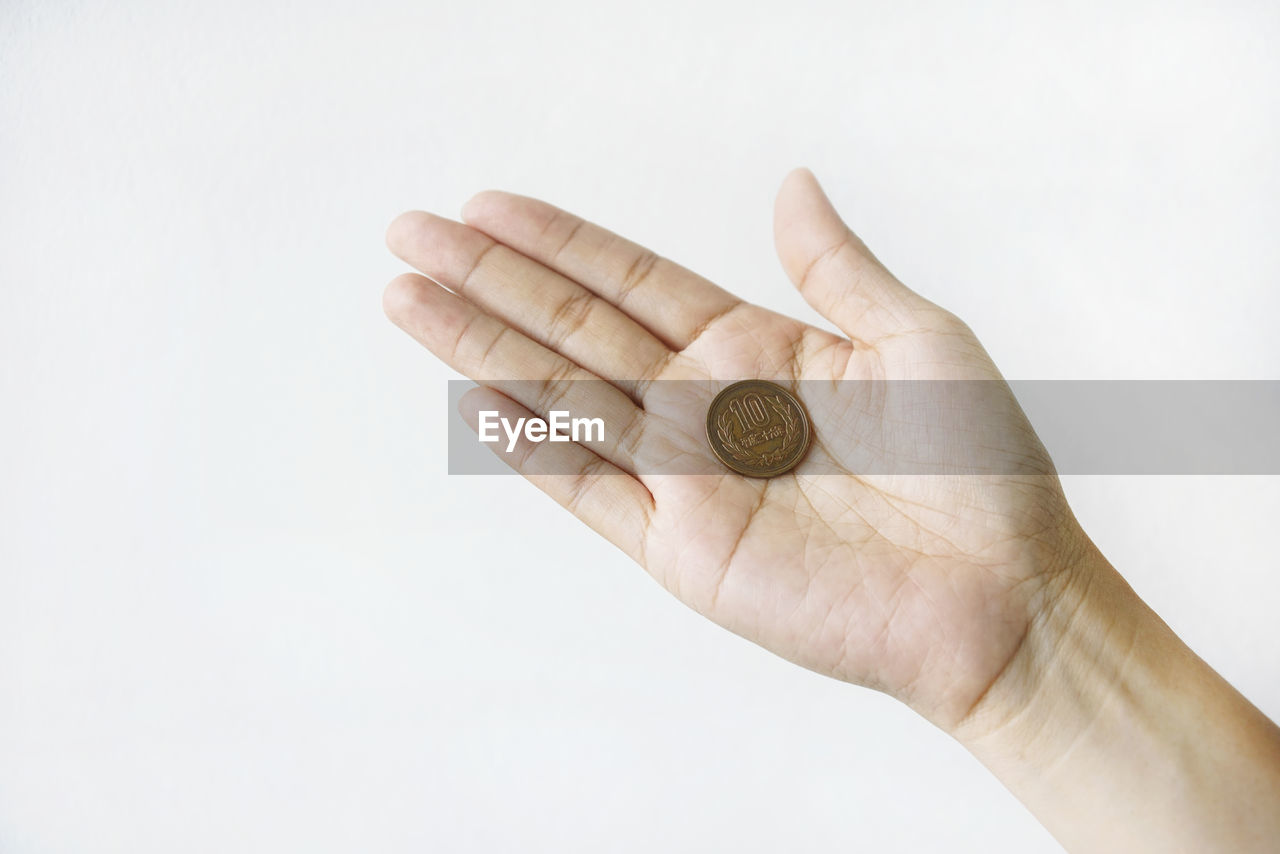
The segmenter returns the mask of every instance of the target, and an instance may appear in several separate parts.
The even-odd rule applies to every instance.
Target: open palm
[[[463,399],[463,413],[474,426],[480,409],[515,417],[561,409],[590,413],[619,428],[592,445],[520,442],[507,461],[643,566],[673,594],[717,623],[813,670],[892,693],[946,729],[959,724],[1010,662],[1062,566],[1083,540],[1044,451],[983,348],[963,322],[900,284],[842,222],[808,170],[795,170],[778,193],[774,234],[783,266],[809,303],[846,333],[839,336],[742,301],[706,280],[608,231],[532,198],[484,192],[466,205],[463,224],[416,211],[398,217],[387,234],[391,250],[426,275],[404,274],[389,284],[383,301],[389,316],[445,362],[482,385]],[[817,439],[803,465],[788,475],[757,481],[708,466],[702,418],[718,384],[746,378],[823,391],[804,398]],[[954,471],[921,461],[918,426],[894,400],[896,381],[969,381],[980,391],[931,427],[963,456],[966,448],[982,448],[988,468]]]

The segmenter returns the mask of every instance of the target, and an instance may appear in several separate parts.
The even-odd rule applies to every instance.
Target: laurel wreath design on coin
[[[728,429],[730,416],[728,411],[722,412],[717,419],[717,434],[725,448],[732,457],[740,462],[748,462],[763,466],[771,466],[790,455],[794,450],[800,439],[799,421],[790,404],[777,395],[763,395],[765,400],[784,422],[785,430],[781,446],[773,451],[761,455],[744,448],[733,438]]]

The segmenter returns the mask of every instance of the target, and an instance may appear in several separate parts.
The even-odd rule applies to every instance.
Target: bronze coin
[[[764,380],[744,380],[729,385],[714,398],[707,412],[706,433],[715,456],[727,467],[741,474],[753,477],[774,477],[790,470],[801,461],[810,444],[811,428],[808,416],[799,400],[783,387]]]

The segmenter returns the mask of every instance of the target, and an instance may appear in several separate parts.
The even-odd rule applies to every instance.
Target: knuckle
[[[594,295],[584,289],[567,296],[555,309],[549,321],[551,346],[557,349],[570,336],[586,324],[595,304]]]
[[[554,215],[549,229],[560,223],[567,222],[569,226],[566,233],[563,237],[559,237],[557,243],[550,253],[551,262],[556,261],[574,242],[586,222],[582,219],[557,211]]]
[[[475,363],[480,369],[485,370],[506,334],[510,331],[508,327],[503,326],[498,328],[482,350],[476,355]],[[476,315],[470,319],[461,327],[455,340],[453,361],[457,361],[460,353],[474,342],[476,327],[482,316]]]
[[[540,415],[547,412],[566,396],[569,383],[573,382],[575,371],[575,367],[570,363],[564,363],[553,369],[548,377],[541,383],[536,396],[536,404]]]
[[[636,409],[631,419],[621,430],[616,441],[617,450],[628,460],[636,460],[644,433],[645,420],[643,410]]]
[[[619,302],[625,300],[632,291],[649,277],[660,260],[660,256],[648,249],[642,249],[637,253],[621,276],[617,290]]]

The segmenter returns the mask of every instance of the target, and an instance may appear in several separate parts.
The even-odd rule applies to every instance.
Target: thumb
[[[776,198],[774,216],[775,245],[783,268],[809,304],[853,339],[870,340],[908,328],[915,310],[929,303],[897,281],[841,219],[811,171],[803,167],[792,170],[785,178]]]

